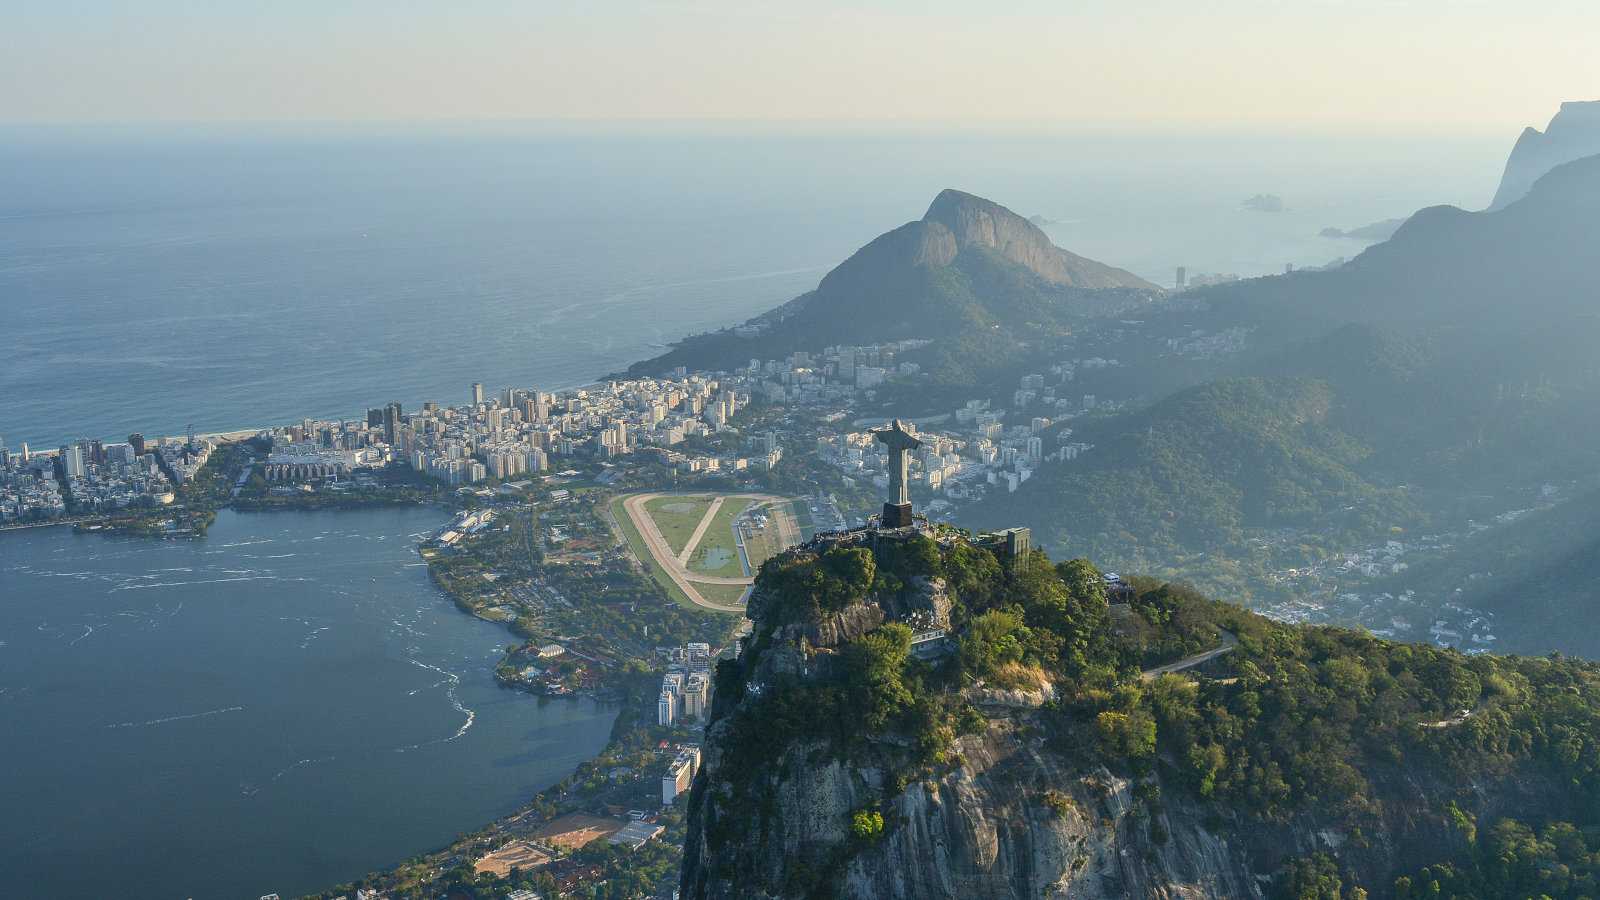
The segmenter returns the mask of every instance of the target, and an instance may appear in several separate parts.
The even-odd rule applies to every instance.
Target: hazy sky
[[[251,0],[0,0],[0,122],[632,118],[1014,121],[1107,124],[1298,124],[1310,126],[1509,128],[1546,122],[1560,100],[1600,97],[1600,4],[1592,0],[1151,0],[924,0],[847,4],[823,0],[585,0],[578,2],[483,0]]]

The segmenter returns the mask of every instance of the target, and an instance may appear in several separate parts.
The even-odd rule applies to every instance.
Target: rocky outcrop
[[[1263,875],[1251,863],[1245,844],[1209,827],[1220,820],[1180,803],[1156,810],[1136,797],[1135,785],[1104,770],[1083,774],[1044,748],[1025,720],[998,720],[985,734],[961,739],[957,746],[960,763],[941,775],[909,784],[887,803],[885,835],[866,847],[853,847],[848,825],[852,811],[876,805],[886,785],[882,766],[809,761],[814,747],[796,747],[774,765],[762,788],[770,812],[739,831],[737,839],[714,847],[706,836],[719,828],[718,753],[707,756],[705,784],[697,787],[683,880],[686,898],[822,896],[890,900],[937,898],[988,900],[1065,897],[1261,898]],[[1323,839],[1308,833],[1305,840],[1314,846]]]
[[[850,860],[842,896],[894,898],[933,897],[989,898],[1260,897],[1260,887],[1246,859],[1226,839],[1207,830],[1187,809],[1158,814],[1169,834],[1159,842],[1151,839],[1152,821],[1148,806],[1134,797],[1133,783],[1102,770],[1086,775],[1071,769],[1029,737],[1026,724],[1000,721],[982,736],[965,738],[960,742],[961,765],[942,777],[909,785],[891,804],[894,827],[880,843]]]
[[[1529,126],[1520,135],[1508,159],[1500,184],[1489,208],[1493,210],[1502,208],[1525,196],[1538,179],[1559,165],[1600,153],[1600,101],[1564,102],[1543,132]]]
[[[966,689],[962,694],[967,701],[980,707],[994,709],[1037,709],[1057,699],[1057,694],[1053,683],[1043,679],[1037,687],[1001,687],[980,683]]]
[[[876,604],[856,602],[837,612],[826,614],[819,621],[792,623],[772,626],[771,633],[773,646],[803,642],[810,648],[834,648],[856,638],[877,627],[885,621],[884,610]],[[759,596],[753,596],[746,609],[754,621],[762,621],[760,614],[762,607]]]
[[[1055,246],[1038,226],[1001,205],[962,191],[946,188],[935,198],[922,220],[926,242],[939,248],[945,265],[954,260],[957,252],[969,249],[986,250],[1027,269],[1052,284],[1084,288],[1138,287],[1151,289],[1155,286],[1126,271],[1076,255]]]
[[[1363,819],[1359,828],[1336,814],[1307,812],[1287,821],[1264,821],[1233,807],[1199,801],[1184,785],[1155,774],[1133,779],[1075,761],[1046,741],[1036,712],[1012,711],[992,718],[986,732],[957,739],[953,764],[897,788],[890,775],[901,747],[892,741],[876,742],[870,754],[847,761],[828,757],[821,744],[793,745],[746,787],[761,801],[754,807],[729,804],[734,792],[723,766],[728,728],[720,721],[708,733],[706,762],[691,798],[681,896],[701,900],[814,897],[860,900],[1034,900],[1042,898],[1230,900],[1266,897],[1273,875],[1289,860],[1319,852],[1332,854],[1368,888],[1386,887],[1396,876],[1463,851],[1462,839],[1438,815],[1440,796],[1456,795],[1479,822],[1568,811],[1573,801],[1548,779],[1489,779],[1474,785],[1467,795],[1434,780],[1426,764],[1371,773],[1392,802],[1379,820]],[[883,809],[884,834],[865,842],[850,836],[851,814],[862,809]]]
[[[778,559],[795,569],[765,571],[749,607],[755,624],[736,661],[720,664],[700,768],[687,801],[681,895],[692,900],[835,898],[854,900],[1030,900],[1041,898],[1263,898],[1286,864],[1320,852],[1336,856],[1347,883],[1380,892],[1398,876],[1467,853],[1467,839],[1445,804],[1484,825],[1506,816],[1526,821],[1581,820],[1590,796],[1536,765],[1489,764],[1468,774],[1441,766],[1437,748],[1399,743],[1366,760],[1359,775],[1372,787],[1361,799],[1261,808],[1238,792],[1212,797],[1195,780],[1195,767],[1170,748],[1127,766],[1111,757],[1092,708],[1062,704],[1057,692],[1067,675],[1021,659],[973,670],[958,667],[966,654],[908,657],[904,644],[860,640],[889,621],[922,635],[949,623],[954,602],[945,578],[919,574],[879,539],[878,569],[847,600],[801,568],[839,539],[822,539]],[[779,592],[818,585],[830,602],[808,605]],[[898,715],[884,715],[882,701],[912,690],[945,692],[901,699]],[[984,639],[969,627],[961,641]]]
[[[930,578],[918,576],[911,579],[906,590],[893,597],[877,598],[877,602],[891,619],[902,620],[914,619],[920,624],[932,627],[945,628],[949,627],[952,602],[944,578]]]
[[[958,190],[947,189],[938,194],[921,220],[907,223],[874,239],[825,276],[816,294],[825,297],[834,292],[855,290],[859,284],[881,284],[889,273],[940,269],[953,265],[963,252],[983,252],[1020,267],[1053,285],[1088,289],[1119,288],[1157,289],[1156,286],[1124,270],[1056,248],[1040,228],[1002,205]]]
[[[629,371],[638,374],[660,373],[680,364],[700,368],[726,368],[803,349],[811,352],[832,344],[861,344],[917,338],[939,339],[968,334],[974,327],[1025,330],[1066,319],[1103,317],[1147,302],[1162,289],[1130,272],[1055,247],[1039,227],[1001,205],[961,191],[945,190],[938,194],[923,217],[879,235],[826,274],[815,289],[734,328],[688,338],[664,355],[632,365]],[[971,360],[980,367],[992,361],[986,357]]]
[[[830,897],[894,900],[955,898],[1142,897],[1244,898],[1261,896],[1262,872],[1242,843],[1215,830],[1219,813],[1182,804],[1151,805],[1160,781],[1142,788],[1101,768],[1087,769],[1046,745],[1041,708],[1055,699],[1055,686],[1039,672],[1032,680],[1014,672],[1004,685],[972,684],[964,697],[988,716],[986,729],[956,739],[946,762],[928,770],[907,765],[914,752],[912,740],[893,734],[864,734],[846,751],[821,739],[800,736],[778,744],[770,756],[749,751],[750,740],[762,740],[759,709],[775,685],[831,680],[838,649],[891,619],[924,628],[948,626],[953,601],[942,577],[910,577],[896,594],[871,596],[809,622],[763,622],[786,607],[759,589],[749,605],[756,625],[741,657],[743,689],[719,686],[705,742],[703,765],[690,796],[682,887],[691,898]],[[865,839],[852,833],[852,815],[865,809],[882,812],[883,834]]]

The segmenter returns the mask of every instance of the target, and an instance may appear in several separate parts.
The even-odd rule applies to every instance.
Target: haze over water
[[[742,320],[812,288],[823,273],[873,237],[920,215],[939,188],[958,187],[1057,222],[1045,229],[1058,245],[1170,285],[1173,267],[1256,276],[1355,254],[1362,244],[1317,237],[1322,226],[1353,227],[1446,201],[1476,209],[1487,203],[1512,136],[1388,136],[959,131],[931,129],[671,127],[460,127],[452,130],[321,128],[8,128],[0,141],[0,437],[46,448],[76,437],[228,430],[323,416],[351,417],[389,400],[461,402],[472,381],[553,388],[586,382],[660,350],[664,341]],[[1277,193],[1289,209],[1275,214],[1242,211],[1241,201],[1257,193]]]
[[[503,627],[463,615],[432,585],[415,551],[415,536],[440,524],[437,509],[403,508],[333,513],[220,514],[205,540],[177,542],[113,539],[52,528],[0,535],[0,754],[0,873],[37,897],[257,897],[272,890],[291,897],[385,868],[510,812],[603,747],[615,712],[583,699],[546,702],[496,686],[492,668],[511,636]]]

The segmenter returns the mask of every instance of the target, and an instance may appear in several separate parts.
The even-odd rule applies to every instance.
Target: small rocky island
[[[1244,200],[1241,205],[1242,209],[1253,212],[1272,213],[1283,213],[1287,208],[1282,198],[1276,194],[1266,193],[1258,193]]]

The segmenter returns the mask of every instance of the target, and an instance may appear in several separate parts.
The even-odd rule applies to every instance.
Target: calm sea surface
[[[361,876],[489,822],[563,776],[605,744],[614,712],[587,701],[545,701],[496,687],[491,670],[501,647],[512,640],[504,628],[463,615],[430,583],[415,551],[415,536],[440,524],[439,511],[412,508],[361,512],[221,514],[204,541],[155,542],[74,535],[64,527],[0,534],[0,865],[6,887],[35,897],[254,898],[273,890],[288,897]]]
[[[72,438],[230,430],[321,416],[353,417],[382,402],[465,401],[470,382],[552,388],[582,383],[656,352],[679,336],[740,321],[812,288],[823,273],[872,237],[921,215],[939,189],[957,186],[1053,222],[1045,229],[1059,245],[1170,285],[1173,268],[1258,275],[1356,253],[1363,245],[1317,236],[1323,226],[1352,227],[1442,202],[1477,208],[1487,204],[1513,136],[1230,134],[1209,127],[1182,134],[992,133],[926,129],[568,128],[506,126],[446,130],[322,128],[0,129],[0,435],[12,446],[52,447]],[[1280,195],[1287,209],[1275,214],[1244,211],[1241,201],[1260,192]]]

